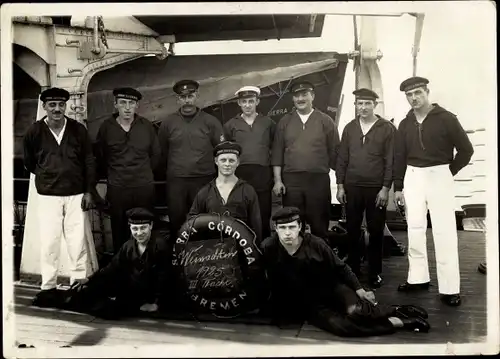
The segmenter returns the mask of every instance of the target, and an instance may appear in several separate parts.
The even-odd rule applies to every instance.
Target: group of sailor
[[[150,239],[155,213],[155,173],[166,172],[168,210],[171,242],[187,218],[202,213],[227,214],[246,223],[255,233],[269,276],[277,313],[301,313],[319,327],[338,335],[359,336],[390,333],[399,327],[428,331],[426,310],[413,306],[383,306],[378,304],[372,291],[364,289],[357,279],[361,277],[361,227],[364,215],[369,234],[368,259],[368,286],[373,289],[381,286],[384,228],[390,188],[393,184],[398,205],[405,207],[408,235],[409,275],[398,291],[428,290],[430,281],[426,246],[427,212],[431,215],[440,298],[446,304],[456,306],[461,304],[458,246],[454,207],[453,178],[469,161],[473,153],[472,145],[456,116],[429,99],[428,79],[414,76],[402,82],[400,88],[412,108],[397,128],[389,121],[375,114],[378,95],[370,89],[354,90],[356,117],[346,125],[341,137],[332,118],[314,106],[315,91],[313,83],[301,80],[294,82],[290,89],[295,109],[276,122],[257,111],[261,90],[256,86],[245,86],[235,93],[242,112],[224,124],[198,107],[199,83],[192,80],[181,80],[173,86],[180,108],[162,120],[158,132],[150,121],[137,113],[143,94],[132,88],[114,89],[116,112],[103,121],[95,139],[91,139],[84,125],[64,115],[70,94],[65,89],[51,88],[40,94],[46,116],[30,127],[24,139],[24,159],[27,170],[34,174],[37,191],[42,283],[40,294],[47,296],[56,292],[58,261],[62,235],[65,239],[71,266],[71,284],[92,286],[94,295],[114,289],[122,292],[125,287],[140,295],[114,295],[126,299],[124,306],[149,311],[157,311],[167,269],[160,262],[170,254],[172,244]],[[110,213],[115,256],[109,265],[86,279],[87,252],[85,248],[84,213],[95,205],[106,204]],[[349,247],[345,264],[327,244],[331,206],[330,170],[336,170],[337,200],[345,206]],[[98,178],[108,179],[105,200],[95,191]],[[272,215],[272,192],[282,198],[283,207]],[[307,224],[311,233],[304,231]]]

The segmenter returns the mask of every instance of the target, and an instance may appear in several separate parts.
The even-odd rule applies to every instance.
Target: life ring
[[[236,317],[258,308],[266,290],[265,276],[261,261],[261,253],[256,243],[256,234],[242,221],[227,215],[211,214],[199,214],[187,220],[180,229],[173,245],[172,264],[179,281],[181,288],[190,305],[188,306],[193,313],[209,313],[219,317]]]

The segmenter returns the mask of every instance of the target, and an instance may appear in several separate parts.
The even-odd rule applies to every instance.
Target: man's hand
[[[148,312],[156,312],[158,309],[158,305],[155,303],[145,303],[147,304],[143,304],[140,308],[141,311]]]
[[[402,192],[403,191],[396,191],[395,194],[394,200],[396,205],[399,206],[404,206],[405,204],[404,196]]]
[[[81,279],[75,279],[72,285],[71,284],[71,288],[75,288],[79,286],[83,286],[90,281],[89,280],[88,278],[83,278]]]
[[[376,207],[382,208],[387,206],[388,203],[389,191],[386,187],[383,187],[378,193],[376,199]]]
[[[83,211],[87,211],[91,209],[93,206],[93,201],[92,196],[89,192],[85,193],[84,192],[81,203],[81,207]]]
[[[371,303],[374,305],[376,305],[378,304],[375,297],[374,293],[371,291],[366,291],[363,289],[359,289],[356,293],[360,299],[369,301]]]
[[[96,190],[93,194],[92,192],[92,196],[94,203],[94,204],[97,208],[106,209],[108,206],[107,200],[102,197]]]
[[[339,186],[338,185],[336,197],[340,204],[344,205],[347,202],[346,197],[346,193],[344,188]]]
[[[276,181],[273,188],[273,191],[276,196],[279,196],[286,193],[286,188],[283,183],[282,181]]]

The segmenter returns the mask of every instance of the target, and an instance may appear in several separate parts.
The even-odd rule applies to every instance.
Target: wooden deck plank
[[[392,257],[384,261],[384,286],[376,291],[378,302],[392,304],[416,304],[428,309],[432,331],[428,334],[400,332],[390,336],[363,338],[338,338],[307,324],[298,329],[284,329],[263,325],[236,324],[209,322],[180,321],[157,319],[134,319],[112,322],[99,319],[83,314],[46,308],[30,307],[31,299],[39,290],[33,286],[17,285],[14,290],[15,302],[16,337],[19,343],[43,346],[113,345],[124,344],[149,345],[175,343],[226,343],[231,342],[253,344],[290,344],[353,343],[401,344],[406,343],[470,343],[483,341],[486,335],[486,276],[477,272],[477,264],[486,257],[484,233],[474,232],[459,232],[459,250],[461,270],[461,285],[463,297],[463,305],[457,308],[450,308],[440,302],[436,277],[436,269],[431,229],[428,235],[429,266],[432,286],[428,291],[409,294],[397,292],[397,286],[407,278],[407,257]],[[397,239],[404,244],[408,243],[405,232],[396,232]]]

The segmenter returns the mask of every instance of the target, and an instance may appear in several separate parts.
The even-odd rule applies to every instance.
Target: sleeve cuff
[[[363,289],[363,287],[359,281],[357,281],[354,286],[354,290],[357,291],[361,289]]]
[[[394,184],[394,190],[395,192],[402,191],[403,189],[403,184],[400,182],[399,181],[395,181]]]

